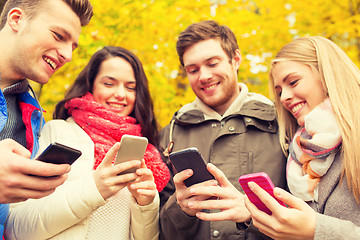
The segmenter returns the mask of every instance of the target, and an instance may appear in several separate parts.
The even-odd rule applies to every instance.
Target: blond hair
[[[360,70],[351,60],[341,48],[331,41],[323,37],[315,36],[298,38],[283,47],[272,62],[269,75],[270,79],[270,85],[274,95],[278,116],[280,142],[284,152],[287,151],[289,141],[292,139],[298,127],[296,120],[282,105],[279,97],[276,93],[274,87],[273,71],[275,63],[286,61],[295,61],[310,66],[312,70],[318,74],[326,95],[329,97],[341,132],[342,140],[342,152],[343,172],[342,177],[346,176],[347,182],[358,204],[360,205],[360,179],[359,175],[360,169],[360,153],[357,142],[360,135]]]

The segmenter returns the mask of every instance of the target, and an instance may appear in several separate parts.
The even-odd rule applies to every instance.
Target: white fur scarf
[[[326,174],[332,163],[337,152],[340,148],[342,138],[341,137],[340,130],[336,121],[330,100],[328,98],[312,110],[309,114],[305,116],[305,126],[297,131],[289,147],[289,155],[287,165],[287,179],[290,192],[294,195],[306,201],[318,201],[318,184],[322,176]]]

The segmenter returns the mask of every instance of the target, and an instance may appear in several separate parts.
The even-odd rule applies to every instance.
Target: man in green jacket
[[[175,113],[170,124],[161,131],[160,145],[166,158],[169,153],[190,147],[197,147],[206,162],[210,163],[208,168],[218,181],[207,181],[188,188],[183,181],[193,174],[192,170],[185,170],[179,173],[173,168],[168,158],[166,160],[175,177],[161,193],[160,234],[160,239],[194,239],[198,240],[221,239],[228,240],[237,239],[260,239],[264,236],[258,232],[252,226],[248,227],[244,222],[250,222],[250,215],[244,204],[244,196],[238,181],[241,175],[257,172],[267,172],[276,186],[285,188],[285,157],[282,151],[278,140],[276,116],[275,110],[272,102],[262,95],[249,92],[245,84],[238,83],[237,72],[241,62],[241,54],[234,34],[227,26],[219,26],[215,21],[205,21],[190,25],[187,29],[180,34],[177,43],[177,50],[180,61],[185,70],[191,86],[197,97],[194,102],[187,104]]]

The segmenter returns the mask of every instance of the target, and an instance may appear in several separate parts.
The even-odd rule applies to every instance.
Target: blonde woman
[[[270,215],[260,211],[246,198],[246,205],[251,214],[253,224],[262,232],[275,239],[360,239],[360,155],[358,139],[360,135],[360,72],[358,68],[340,48],[331,41],[322,37],[306,37],[296,39],[282,48],[273,61],[270,72],[270,79],[271,87],[274,93],[279,120],[280,141],[284,151],[288,153],[287,172],[288,184],[291,194],[279,188],[275,188],[274,193],[276,197],[287,204],[288,208],[281,206],[255,183],[249,183],[250,188],[262,199],[274,214]]]

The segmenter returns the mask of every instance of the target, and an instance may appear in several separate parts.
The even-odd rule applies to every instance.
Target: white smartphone
[[[116,159],[114,165],[117,164],[128,161],[133,160],[142,160],[148,144],[148,141],[146,137],[142,137],[129,135],[123,135],[120,142],[121,143],[120,148],[118,151]],[[124,171],[120,174],[130,173],[134,173],[135,172],[137,168],[130,168],[130,169]]]

